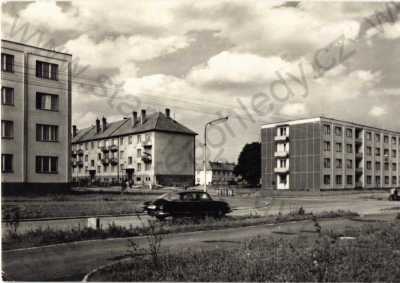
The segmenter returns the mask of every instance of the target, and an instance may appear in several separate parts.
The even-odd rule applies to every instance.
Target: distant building
[[[2,75],[2,115],[2,179],[3,191],[36,190],[60,190],[68,188],[71,176],[70,167],[70,147],[71,107],[71,55],[44,49],[2,39],[1,53]]]
[[[387,188],[399,186],[400,164],[399,152],[400,148],[400,132],[396,132],[364,125],[322,117],[317,118],[296,120],[265,125],[261,129],[262,151],[262,184],[265,189],[307,190],[312,191],[342,189],[369,188]]]
[[[110,123],[103,117],[101,122],[98,118],[95,125],[78,131],[73,125],[72,156],[72,176],[74,181],[85,180],[90,183],[96,182],[115,183],[127,179],[135,184],[184,185],[193,185],[195,174],[195,139],[196,133],[179,123],[170,116],[170,110],[166,108],[165,113],[157,112],[147,115],[145,110],[141,110],[140,117],[137,112],[132,112],[132,117]]]
[[[204,176],[206,174],[206,180],[207,184],[224,185],[228,184],[236,179],[233,172],[235,165],[234,163],[222,162],[217,162],[209,161],[206,172],[204,175],[204,168],[202,166],[198,166],[196,172],[196,184],[200,185],[204,185]]]

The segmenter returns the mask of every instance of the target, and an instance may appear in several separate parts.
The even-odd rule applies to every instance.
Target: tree
[[[234,169],[234,174],[238,176],[240,174],[245,181],[252,186],[258,186],[261,176],[261,144],[258,142],[253,142],[253,143],[245,145],[242,150],[240,154],[238,159],[238,163]]]

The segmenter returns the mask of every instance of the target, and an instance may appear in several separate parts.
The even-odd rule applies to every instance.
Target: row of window
[[[325,135],[330,136],[331,134],[331,126],[329,125],[324,125],[323,127]],[[338,126],[334,126],[335,131],[335,135],[338,136],[342,136],[342,127]],[[349,128],[345,128],[346,137],[352,138],[353,136],[353,129]],[[368,141],[372,141],[372,132],[366,132],[366,140]],[[375,142],[380,142],[381,140],[381,134],[377,133],[375,135]],[[389,137],[388,135],[384,135],[383,140],[384,143],[388,144],[389,142]],[[391,140],[393,145],[396,145],[396,137],[392,137]],[[399,139],[399,143],[400,145],[400,141]]]
[[[56,64],[50,63],[37,60],[36,63],[36,77],[44,79],[54,80],[58,80],[58,72],[59,74],[58,65]],[[2,71],[5,72],[14,72],[14,55],[3,53],[1,55],[1,59]]]
[[[384,184],[386,185],[397,185],[397,176],[392,176],[392,183],[390,184],[390,177],[385,175],[384,180]],[[343,185],[342,175],[336,175],[335,178],[335,184],[338,185]],[[331,183],[331,175],[324,175],[323,180],[324,178],[324,185],[330,185]],[[349,185],[353,185],[353,176],[351,175],[347,175],[346,178],[346,184]],[[372,176],[368,175],[367,177],[366,175],[366,181],[367,185],[371,185],[372,183]],[[381,184],[381,180],[380,176],[375,176],[375,182],[378,186],[379,185]]]
[[[324,141],[324,151],[326,151],[330,152],[331,150],[331,142],[327,141]],[[335,151],[339,153],[343,152],[342,151],[342,143],[338,142],[336,143],[335,144]],[[349,153],[353,153],[353,145],[351,144],[346,144],[346,152]],[[366,148],[366,155],[368,156],[372,156],[372,147],[368,146]],[[392,158],[396,158],[397,156],[397,150],[392,148],[391,153]],[[381,154],[381,148],[376,147],[378,148],[375,148],[375,156],[380,156]],[[389,157],[389,149],[384,149],[382,154],[386,157]]]
[[[103,166],[103,172],[106,173],[108,172],[108,168],[110,168],[110,172],[115,172],[117,167],[117,165],[108,166],[106,165],[102,166],[98,165],[97,168],[96,172],[99,173],[101,173],[101,169]],[[142,170],[142,165],[141,163],[137,163],[136,171],[139,172],[143,171]],[[145,167],[144,170],[147,171],[151,169],[151,164],[147,163],[145,163]],[[83,168],[77,167],[79,168],[72,168],[74,174],[75,172],[76,169],[78,173],[81,173],[82,169]],[[125,164],[120,164],[120,171],[121,171],[125,170],[124,165]],[[91,167],[95,167],[94,160],[91,160]],[[85,173],[88,173],[88,166],[85,166]],[[133,163],[128,163],[131,164]]]
[[[59,109],[59,99],[58,95],[39,92],[37,92],[36,95],[36,109],[41,110],[58,111]],[[14,88],[8,87],[2,87],[2,105],[6,105],[13,106],[14,104]]]
[[[58,126],[54,125],[36,124],[36,139],[37,141],[46,142],[57,142],[58,140]],[[7,139],[13,139],[14,137],[14,125],[13,121],[6,120],[2,120],[1,123],[1,128],[2,138]]]
[[[106,141],[104,140],[100,140],[96,141],[86,142],[79,145],[73,145],[74,150],[79,148],[87,150],[89,149],[89,145],[90,143],[90,148],[93,149],[97,146],[99,148],[106,145]],[[119,145],[124,145],[126,141],[127,143],[128,144],[132,144],[134,141],[134,136],[129,136],[125,137],[120,137],[119,140]],[[143,141],[148,141],[150,140],[150,136],[149,134],[145,134],[143,135],[139,134],[137,135],[136,136],[136,142],[139,143]],[[113,139],[112,141],[111,139],[111,144],[114,145],[117,143],[117,139]]]
[[[329,158],[324,158],[324,168],[329,169],[331,168],[331,159]],[[342,163],[343,163],[342,159],[335,159],[335,168],[340,169],[342,168]],[[352,169],[353,167],[353,160],[347,158],[346,163],[346,168],[348,169]],[[372,170],[372,162],[367,160],[366,165],[366,169],[368,170]],[[376,161],[378,162],[375,162],[375,167],[377,171],[380,171],[381,166],[381,162]],[[391,165],[392,171],[397,171],[397,163],[392,163]],[[387,162],[384,163],[384,170],[387,171],[389,170],[390,164]]]
[[[36,173],[55,174],[59,173],[58,172],[58,157],[54,156],[36,156],[36,160],[35,164],[36,168]],[[12,173],[13,171],[13,155],[11,154],[2,154],[2,164],[1,162],[2,169],[2,173]]]

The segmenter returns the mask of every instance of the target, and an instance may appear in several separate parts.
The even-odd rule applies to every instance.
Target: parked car
[[[390,191],[389,200],[400,201],[400,197],[399,192],[400,194],[400,189],[398,188],[392,188]]]
[[[213,200],[208,193],[201,191],[183,191],[181,192],[171,192],[164,194],[153,201],[148,201],[144,203],[144,209],[148,215],[153,216],[161,220],[162,220],[170,216],[175,217],[201,217],[210,216],[218,218],[222,217],[231,212],[231,208],[227,202]]]

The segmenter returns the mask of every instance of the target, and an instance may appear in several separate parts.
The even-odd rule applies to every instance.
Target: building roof
[[[58,51],[51,49],[41,47],[28,44],[20,42],[10,40],[6,39],[1,39],[2,42],[7,42],[13,44],[19,45],[31,48],[39,49],[47,52],[51,52],[60,54],[70,56],[72,56],[72,54]]]
[[[133,125],[132,118],[125,118],[121,120],[113,122],[107,124],[107,129],[96,134],[96,125],[78,131],[76,136],[72,138],[72,143],[78,143],[86,141],[105,139],[110,138],[134,134],[136,134],[153,131],[164,132],[168,132],[189,135],[196,135],[198,134],[171,118],[160,112],[156,112],[146,116],[143,124],[139,120],[134,127]]]
[[[234,163],[224,162],[213,161],[209,161],[208,165],[207,166],[207,170],[218,171],[233,171],[235,166],[235,164]],[[197,166],[197,171],[201,171],[204,169],[203,166]]]
[[[381,128],[376,127],[363,124],[361,124],[349,121],[341,120],[338,119],[321,116],[317,117],[293,120],[289,120],[266,124],[261,127],[264,128],[272,128],[281,125],[294,125],[299,124],[312,123],[324,121],[330,121],[347,124],[357,127],[361,127],[366,128],[382,131],[390,132],[396,134],[400,134],[400,131],[393,130]]]

